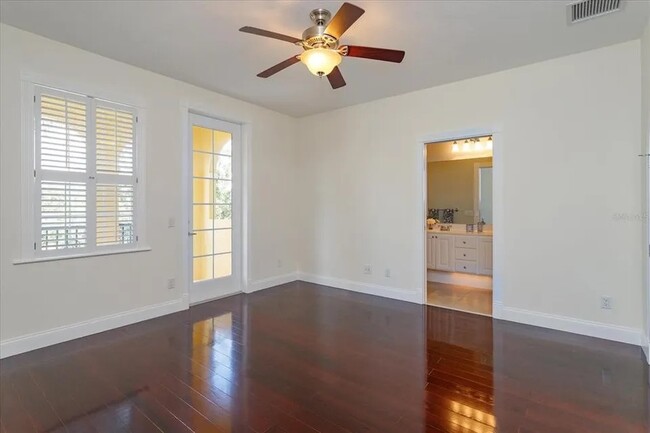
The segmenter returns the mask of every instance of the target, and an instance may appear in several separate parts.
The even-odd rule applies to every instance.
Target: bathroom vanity
[[[493,240],[491,231],[482,233],[474,232],[428,230],[426,250],[427,260],[427,268],[433,270],[484,275],[492,275],[492,248]]]

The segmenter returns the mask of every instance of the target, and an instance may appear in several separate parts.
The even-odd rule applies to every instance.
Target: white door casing
[[[505,262],[504,258],[506,229],[505,222],[505,208],[503,199],[505,162],[504,157],[505,140],[503,138],[502,125],[496,124],[495,125],[442,132],[421,136],[415,143],[418,147],[416,164],[418,176],[419,202],[417,206],[418,212],[421,217],[419,240],[422,271],[421,276],[421,300],[422,304],[427,304],[427,247],[428,239],[426,230],[427,208],[427,144],[483,136],[492,136],[493,142],[493,228],[494,232],[493,241],[493,282],[492,286],[493,294],[493,317],[497,318],[501,317]]]

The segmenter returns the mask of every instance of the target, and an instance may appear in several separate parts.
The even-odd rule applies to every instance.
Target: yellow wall
[[[475,222],[473,214],[474,208],[474,163],[492,163],[492,158],[477,158],[463,160],[434,162],[428,163],[427,168],[428,209],[435,208],[457,208],[460,210],[455,214],[454,223],[466,224]]]

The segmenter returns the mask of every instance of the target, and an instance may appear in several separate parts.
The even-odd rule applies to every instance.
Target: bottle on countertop
[[[484,228],[485,222],[482,218],[477,224],[477,232],[482,233]]]

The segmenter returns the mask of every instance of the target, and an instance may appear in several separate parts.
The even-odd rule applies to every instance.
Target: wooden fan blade
[[[301,42],[303,40],[278,33],[265,30],[248,26],[246,26],[239,29],[239,31],[256,35],[277,39],[292,43]]]
[[[296,63],[300,62],[300,59],[294,56],[260,73],[256,76],[263,78],[267,78],[275,74]]]
[[[339,39],[344,32],[348,29],[364,14],[364,10],[356,6],[349,3],[344,3],[328,24],[324,32]]]
[[[405,55],[404,51],[388,49],[357,46],[347,46],[347,57],[354,57],[371,59],[376,60],[393,62],[397,63],[401,63]]]
[[[333,69],[331,73],[327,75],[327,77],[333,89],[337,89],[346,85],[346,83],[338,67],[338,66]]]

